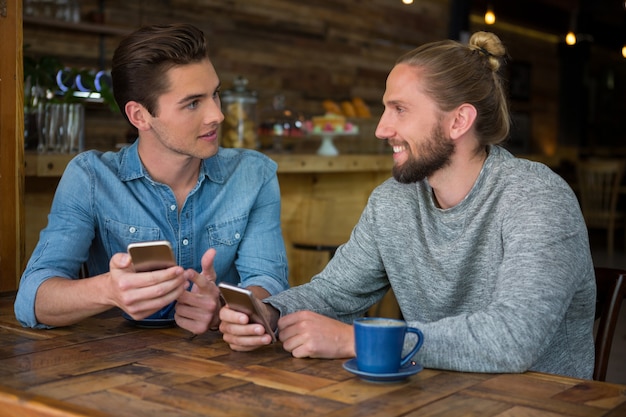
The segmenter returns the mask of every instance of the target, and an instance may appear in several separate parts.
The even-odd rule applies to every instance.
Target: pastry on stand
[[[322,116],[314,116],[311,120],[307,122],[307,129],[311,135],[321,137],[322,141],[320,146],[317,151],[317,155],[330,156],[335,156],[340,153],[334,144],[334,139],[338,137],[347,136],[353,136],[359,133],[358,126],[346,120],[345,116],[329,113]]]

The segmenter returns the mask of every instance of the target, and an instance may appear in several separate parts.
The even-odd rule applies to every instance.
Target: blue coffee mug
[[[419,329],[408,326],[405,321],[391,318],[375,318],[370,317],[356,319],[354,322],[356,361],[357,367],[360,371],[378,374],[396,373],[409,362],[422,346],[424,339],[423,333]],[[405,337],[407,333],[417,334],[417,342],[411,351],[407,355],[402,356]]]

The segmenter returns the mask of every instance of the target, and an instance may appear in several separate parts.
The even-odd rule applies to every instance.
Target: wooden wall
[[[47,27],[27,21],[24,26],[24,38],[30,55],[52,54],[71,66],[108,69],[113,51],[123,34],[144,24],[184,21],[193,23],[203,29],[209,38],[213,60],[225,89],[230,87],[234,78],[241,74],[249,78],[249,86],[259,92],[259,109],[268,108],[275,94],[285,94],[288,106],[310,115],[322,112],[321,101],[327,98],[341,100],[357,96],[363,98],[372,109],[375,118],[383,111],[380,105],[387,74],[398,56],[422,43],[446,38],[448,34],[450,0],[418,0],[408,7],[399,0],[322,0],[314,2],[297,2],[290,0],[81,0],[82,23],[88,23],[96,15],[101,16],[108,32],[86,31]],[[531,125],[527,152],[551,153],[557,145],[559,68],[556,37],[537,36],[500,23],[486,28],[480,16],[470,16],[470,31],[487,29],[496,32],[507,44],[514,64],[520,63],[530,68],[529,100],[512,100],[512,110],[528,115]],[[110,149],[131,134],[125,121],[115,116],[104,106],[92,106],[88,109],[87,146],[93,148]]]
[[[339,100],[361,97],[379,113],[386,75],[399,55],[422,43],[446,37],[448,22],[448,0],[422,0],[411,6],[405,6],[398,0],[322,0],[314,2],[300,2],[289,0],[235,1],[213,0],[105,0],[102,18],[107,26],[129,31],[145,24],[185,21],[193,23],[202,29],[209,39],[212,58],[225,89],[230,87],[234,78],[241,74],[249,78],[249,86],[259,92],[259,108],[269,107],[273,96],[280,93],[286,96],[288,106],[310,115],[322,112],[321,101],[327,98]],[[51,28],[26,21],[24,28],[24,37],[30,55],[52,54],[71,66],[99,68],[102,54],[105,69],[110,67],[111,56],[122,35],[103,34],[60,28]],[[120,117],[110,119],[108,109],[92,109],[88,114],[87,139],[91,147],[110,148],[125,138],[127,127]],[[81,5],[84,24],[98,10],[99,0],[82,0]]]

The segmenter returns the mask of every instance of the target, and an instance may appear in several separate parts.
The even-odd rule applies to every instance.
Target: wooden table
[[[179,328],[157,329],[139,329],[126,322],[117,311],[112,311],[70,327],[51,330],[23,329],[13,316],[13,295],[2,295],[0,299],[0,415],[35,416],[194,416],[385,416],[535,416],[626,416],[626,386],[535,373],[517,374],[479,374],[450,372],[426,369],[403,382],[382,384],[365,382],[342,369],[342,360],[294,359],[279,344],[250,353],[233,353],[215,332],[192,338],[189,333]]]

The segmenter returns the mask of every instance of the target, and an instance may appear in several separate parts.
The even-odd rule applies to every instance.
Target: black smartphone
[[[276,337],[271,327],[268,319],[264,314],[265,309],[261,302],[250,290],[224,283],[220,283],[218,286],[223,297],[230,308],[237,311],[247,314],[250,318],[251,322],[260,324],[264,326],[266,333],[270,334],[272,338],[272,342],[276,342]]]
[[[174,254],[170,242],[163,240],[155,241],[137,242],[129,244],[127,250],[130,255],[136,272],[144,272],[165,269],[176,265]]]

